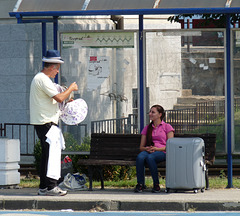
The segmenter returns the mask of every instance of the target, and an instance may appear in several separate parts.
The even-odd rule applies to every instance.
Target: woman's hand
[[[154,146],[150,146],[150,148],[149,146],[147,152],[152,153],[156,151],[166,151],[166,147],[163,147],[159,148]]]
[[[148,153],[152,153],[152,146],[146,146],[145,149]]]
[[[153,145],[151,151],[154,152],[159,150],[160,149],[154,146]]]
[[[157,148],[153,146],[148,146],[147,145],[146,150],[148,153],[152,153],[156,151]]]

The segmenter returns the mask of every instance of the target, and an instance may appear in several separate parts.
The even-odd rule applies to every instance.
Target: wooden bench
[[[104,189],[104,185],[103,174],[102,166],[107,165],[136,166],[136,156],[140,153],[139,148],[140,144],[141,136],[140,134],[116,134],[96,133],[92,133],[91,136],[91,147],[90,152],[89,159],[80,159],[77,164],[81,166],[84,165],[88,166],[89,190],[92,190],[92,182],[93,172],[95,171],[99,172],[101,184],[101,189]],[[212,165],[215,159],[216,139],[216,134],[175,134],[175,137],[200,137],[204,140],[205,144],[205,160],[207,169],[209,165]],[[206,169],[206,190],[209,186],[208,177],[208,172]],[[158,164],[158,168],[165,168],[165,161]]]

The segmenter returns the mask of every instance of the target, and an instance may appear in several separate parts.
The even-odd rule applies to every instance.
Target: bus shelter
[[[12,17],[16,17],[18,23],[42,23],[42,56],[46,53],[47,42],[46,37],[47,32],[46,23],[53,23],[53,45],[54,49],[58,49],[59,45],[58,36],[58,18],[64,16],[68,17],[81,16],[96,16],[109,15],[113,16],[132,15],[137,15],[138,17],[138,75],[138,112],[139,130],[142,130],[146,123],[146,115],[147,111],[146,104],[146,54],[145,46],[146,40],[144,30],[144,16],[149,15],[157,15],[200,14],[226,14],[225,43],[225,101],[225,127],[228,159],[227,158],[228,168],[228,187],[232,188],[232,148],[234,141],[234,114],[233,81],[233,73],[231,53],[232,53],[231,26],[230,20],[231,14],[238,14],[240,10],[240,3],[236,1],[226,0],[211,1],[205,0],[200,1],[194,0],[185,0],[181,1],[167,0],[124,0],[120,1],[114,0],[70,0],[67,5],[65,0],[54,0],[50,1],[44,0],[40,1],[34,0],[18,0],[16,5],[12,12],[8,13]]]

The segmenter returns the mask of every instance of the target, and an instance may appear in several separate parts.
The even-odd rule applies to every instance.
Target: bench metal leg
[[[93,166],[89,166],[88,169],[89,185],[89,191],[92,191],[92,185],[93,171]]]
[[[102,166],[98,166],[98,171],[100,176],[101,186],[102,191],[104,189],[104,185],[103,174],[103,170]]]
[[[102,166],[88,166],[88,170],[89,184],[89,191],[90,191],[94,190],[92,189],[93,175],[94,170],[98,172],[100,176],[101,185],[101,189],[104,189],[104,184],[103,175],[103,171]]]

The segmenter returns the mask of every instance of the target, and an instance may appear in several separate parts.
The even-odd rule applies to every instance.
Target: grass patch
[[[107,188],[134,188],[137,182],[135,177],[134,179],[128,180],[121,180],[116,182],[114,181],[104,181],[104,186]],[[223,176],[210,176],[209,179],[209,185],[210,189],[222,189],[226,188],[228,184],[228,180],[227,177]],[[39,179],[33,178],[22,178],[20,182],[19,186],[25,188],[38,188],[39,184]],[[239,177],[233,177],[233,186],[237,188],[240,188],[240,181]],[[153,184],[152,181],[151,177],[146,177],[146,181],[145,183],[148,188],[151,188]],[[94,181],[93,184],[93,188],[96,187],[96,188],[101,187],[101,183],[99,182]],[[165,179],[161,178],[160,179],[160,185],[163,189],[165,186]],[[85,185],[88,186],[88,183]]]
[[[209,180],[209,188],[212,189],[222,189],[226,188],[228,184],[228,180],[227,178],[215,177],[210,177]],[[234,183],[232,183],[235,188],[239,188],[240,186],[240,179],[237,177],[233,177],[232,182]]]
[[[21,177],[19,186],[25,188],[38,188],[39,186],[40,180],[35,178],[22,178]]]

